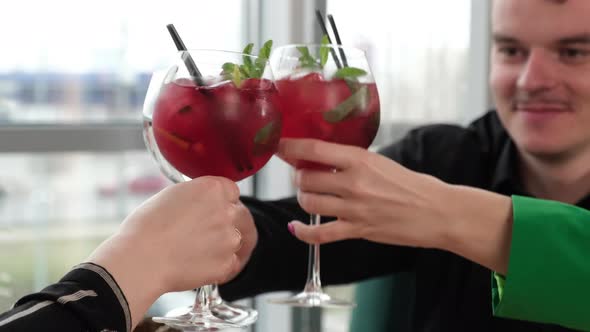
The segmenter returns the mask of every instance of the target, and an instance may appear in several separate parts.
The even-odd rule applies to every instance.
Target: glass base
[[[239,305],[234,304],[230,304],[224,301],[220,301],[222,302],[211,306],[210,309],[212,311],[213,315],[223,320],[231,323],[241,327],[245,327],[254,324],[257,320],[258,316],[258,312],[254,309],[247,307]]]
[[[162,323],[177,329],[184,331],[219,331],[232,328],[241,328],[241,326],[216,317],[210,313],[193,313],[191,307],[184,307],[182,308],[175,309],[167,313],[165,317],[153,317],[152,320],[158,323]]]
[[[337,299],[331,298],[329,295],[322,292],[306,292],[304,291],[292,297],[284,299],[273,299],[267,300],[271,303],[278,304],[282,304],[299,307],[312,307],[335,308],[350,308],[356,306],[353,302]]]

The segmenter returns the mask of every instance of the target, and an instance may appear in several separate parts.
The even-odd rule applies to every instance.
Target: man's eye
[[[572,48],[563,48],[565,49],[560,49],[559,52],[560,57],[568,59],[576,59],[584,57],[587,57],[590,53],[589,51],[580,49]]]
[[[500,49],[500,53],[502,53],[509,56],[514,56],[519,54],[519,50],[517,48],[513,47],[506,47]]]
[[[504,46],[498,48],[498,52],[503,56],[509,58],[516,58],[525,56],[525,51],[521,48],[513,46]]]

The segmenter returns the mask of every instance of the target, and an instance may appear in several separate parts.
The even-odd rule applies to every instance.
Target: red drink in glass
[[[275,151],[280,137],[281,115],[276,105],[276,89],[271,81],[258,79],[249,79],[243,82],[238,89],[231,81],[212,86],[198,87],[189,79],[178,79],[164,85],[156,102],[153,115],[153,133],[157,147],[165,160],[186,177],[191,178],[207,175],[221,176],[237,181],[254,174],[269,160]]]
[[[376,84],[352,82],[341,79],[325,81],[319,73],[312,73],[298,79],[285,78],[277,81],[277,87],[280,93],[281,107],[283,114],[283,128],[282,137],[291,138],[313,138],[336,143],[356,146],[367,148],[373,140],[379,127],[380,105]],[[348,99],[356,93],[355,103],[346,110],[338,109]],[[317,165],[302,162],[298,164],[298,168],[307,167],[317,168]]]

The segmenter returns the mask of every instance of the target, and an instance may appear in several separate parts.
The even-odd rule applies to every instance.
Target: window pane
[[[342,1],[328,1],[328,12],[335,16],[343,43],[355,45],[366,50],[379,88],[382,111],[382,120],[384,124],[400,121],[421,123],[459,120],[463,111],[463,100],[466,87],[470,30],[471,0],[442,1],[432,0],[393,1],[365,0],[360,7],[358,2]]]
[[[246,0],[189,1],[181,0],[148,2],[104,0],[99,3],[90,3],[72,0],[23,0],[11,3],[11,9],[0,12],[0,44],[2,48],[0,59],[0,121],[27,122],[68,122],[140,119],[140,111],[150,74],[154,69],[163,67],[176,50],[165,27],[169,23],[174,23],[188,48],[215,48],[233,50],[241,49],[245,35],[245,16],[243,12]]]
[[[169,181],[163,177],[147,152],[135,152],[93,154],[87,153],[47,154],[28,155],[24,154],[0,154],[0,254],[0,310],[6,309],[19,297],[55,281],[65,272],[88,255],[98,243],[112,233],[125,216],[147,198],[168,185]]]
[[[8,154],[0,155],[0,192],[0,225],[13,227],[34,226],[58,226],[65,223],[75,223],[81,220],[88,222],[117,221],[150,196],[170,183],[160,173],[158,168],[146,151],[111,154],[107,153],[99,154],[79,153],[57,154]]]

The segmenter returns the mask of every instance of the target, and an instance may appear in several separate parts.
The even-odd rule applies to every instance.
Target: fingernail
[[[292,223],[288,223],[288,229],[291,234],[295,236],[295,228],[293,224]]]

